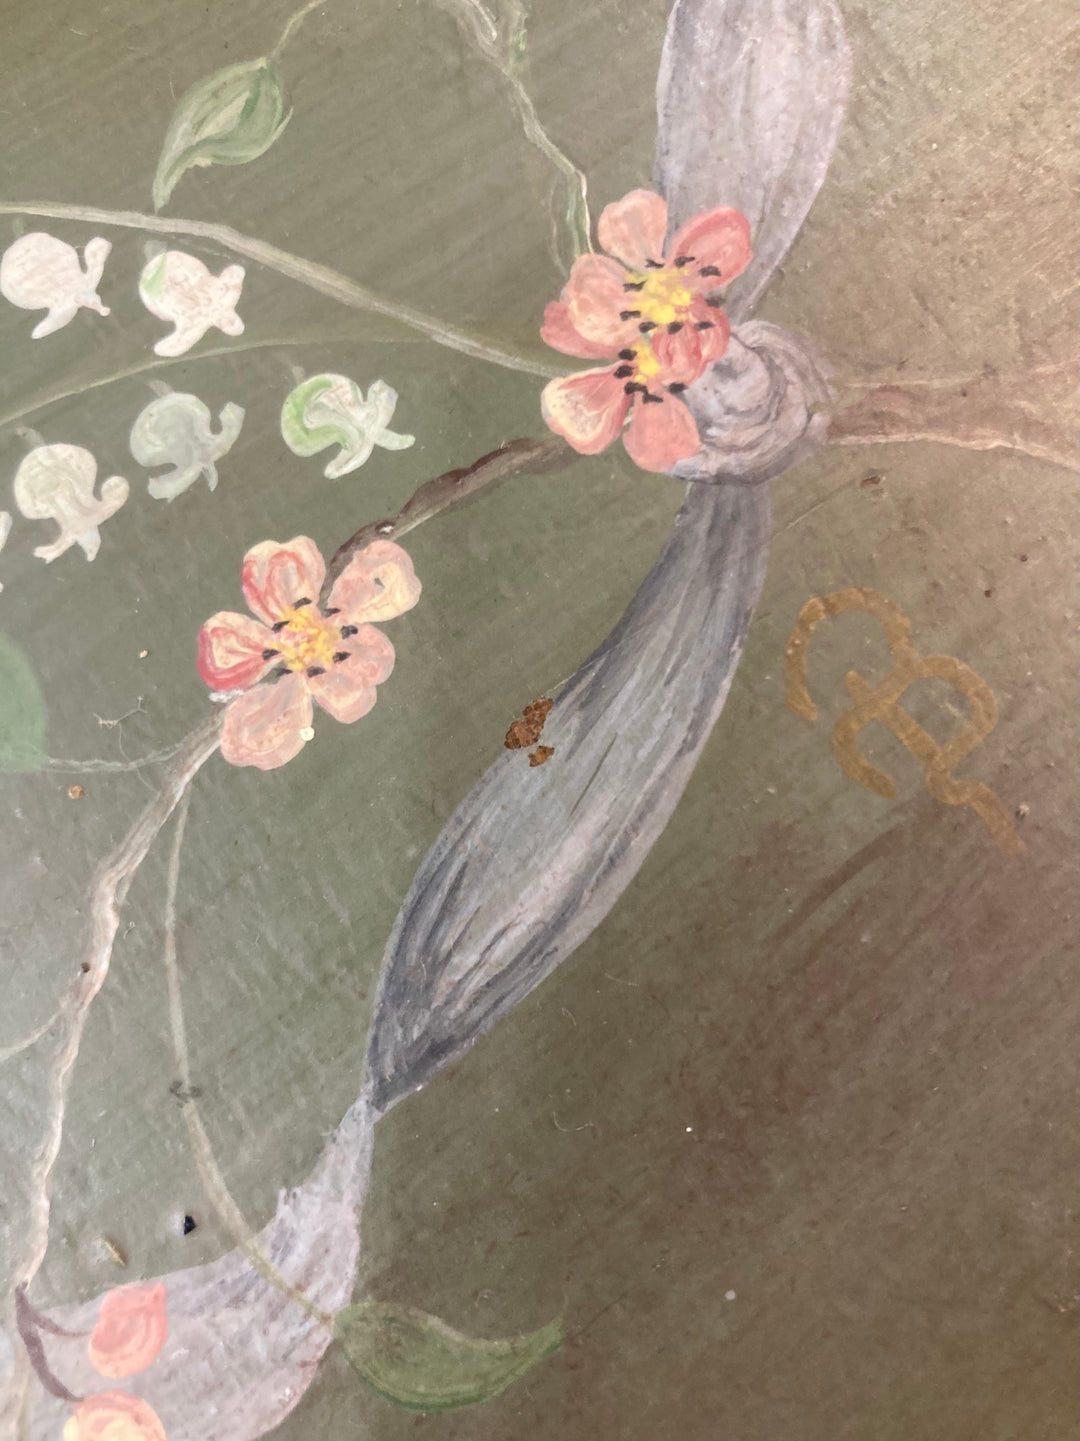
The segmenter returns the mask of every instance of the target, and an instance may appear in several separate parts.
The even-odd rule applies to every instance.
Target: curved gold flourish
[[[808,690],[806,651],[819,621],[852,610],[863,610],[882,623],[894,662],[893,669],[880,685],[873,687],[856,671],[848,671],[845,681],[854,705],[837,719],[832,730],[832,750],[843,771],[861,785],[891,798],[897,789],[892,778],[869,762],[858,748],[857,735],[870,721],[881,720],[924,768],[930,795],[944,804],[966,806],[977,813],[1004,854],[1017,857],[1026,850],[1000,798],[982,782],[955,779],[950,772],[988,736],[997,723],[997,704],[989,687],[969,666],[952,656],[921,656],[913,644],[911,623],[893,602],[871,588],[848,588],[810,599],[803,607],[785,649],[786,701],[796,713],[812,723],[819,714]],[[898,703],[910,685],[919,678],[945,679],[963,695],[971,709],[971,720],[943,747]]]

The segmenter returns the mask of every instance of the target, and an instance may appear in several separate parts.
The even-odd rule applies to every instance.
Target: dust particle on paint
[[[68,789],[68,797],[72,800],[81,800],[85,795],[85,790],[83,786],[79,784],[73,784]]]
[[[144,649],[139,652],[139,660],[145,659],[148,657],[149,653],[148,649]]]
[[[736,1295],[737,1293],[733,1290],[728,1290],[725,1294],[725,1300],[732,1301],[736,1299]]]

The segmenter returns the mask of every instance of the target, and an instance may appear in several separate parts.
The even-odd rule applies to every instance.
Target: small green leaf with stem
[[[407,1409],[426,1412],[473,1405],[492,1399],[559,1348],[563,1337],[558,1319],[530,1334],[503,1340],[481,1340],[461,1334],[437,1318],[414,1308],[366,1299],[337,1313],[334,1330],[350,1362],[370,1387],[385,1398]]]
[[[291,117],[280,72],[272,59],[262,57],[221,69],[190,88],[180,99],[168,130],[153,183],[153,201],[155,212],[163,207],[183,173],[196,166],[244,164],[262,155],[276,140]]]

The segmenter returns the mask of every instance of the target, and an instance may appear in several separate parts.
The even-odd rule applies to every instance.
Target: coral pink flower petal
[[[619,260],[631,270],[643,270],[648,259],[662,264],[668,220],[668,206],[661,196],[651,191],[639,189],[630,192],[620,200],[605,207],[598,222],[598,239],[602,249]]]
[[[541,336],[548,345],[566,354],[587,359],[611,359],[615,354],[610,345],[594,343],[580,334],[571,322],[567,307],[562,301],[553,301],[546,306]]]
[[[694,419],[688,408],[679,400],[667,395],[661,403],[639,403],[635,405],[630,424],[623,437],[626,450],[637,465],[646,471],[667,472],[679,461],[696,454],[700,448],[700,440]]]
[[[693,326],[687,323],[675,335],[662,330],[656,333],[653,343],[653,350],[662,367],[662,371],[650,388],[673,383],[690,384],[700,376],[706,363],[703,357],[702,336],[709,332],[697,332]]]
[[[749,220],[740,212],[731,208],[719,208],[695,215],[677,232],[669,248],[672,260],[683,255],[693,256],[693,263],[685,267],[687,283],[703,290],[714,289],[727,284],[741,274],[752,258]],[[700,276],[701,267],[714,267],[720,271],[718,276]]]
[[[165,1286],[160,1283],[152,1285],[131,1285],[115,1288],[103,1298],[96,1322],[88,1342],[88,1352],[91,1363],[100,1374],[111,1379],[126,1377],[146,1369],[152,1364],[164,1346],[168,1333]]]
[[[584,371],[549,382],[541,395],[541,406],[544,420],[551,429],[566,439],[580,454],[598,454],[618,437],[630,402],[622,380],[615,377],[611,369]]]
[[[269,770],[285,764],[299,753],[309,737],[302,733],[310,729],[313,713],[307,678],[296,672],[283,677],[276,683],[257,686],[230,703],[226,710],[221,739],[221,754],[231,764]]]
[[[707,322],[708,328],[697,332],[701,349],[703,363],[707,365],[721,358],[728,348],[730,337],[730,323],[726,314],[721,308],[708,306],[701,297],[695,297],[690,310],[692,323]]]
[[[248,551],[243,561],[241,580],[244,597],[253,613],[270,625],[280,620],[301,598],[316,602],[325,576],[324,560],[313,540],[301,535],[283,545],[272,541],[262,542]]]
[[[63,1441],[167,1441],[165,1429],[159,1416],[145,1400],[121,1391],[107,1391],[91,1395],[79,1401],[73,1413],[63,1427]]]
[[[352,559],[334,585],[329,598],[328,609],[337,609],[340,613],[335,622],[359,625],[398,617],[416,605],[421,593],[421,584],[416,576],[410,557],[401,547],[388,540],[375,540]]]
[[[246,688],[256,683],[273,666],[273,659],[264,659],[263,651],[273,647],[273,634],[267,626],[244,615],[232,612],[219,612],[206,621],[199,631],[197,665],[200,676],[211,687],[218,690]]]
[[[365,625],[346,643],[350,650],[350,659],[338,663],[324,674],[308,678],[308,685],[313,699],[340,723],[349,724],[368,714],[377,700],[376,686],[388,678],[393,669],[395,656],[393,644],[374,626]]]
[[[613,356],[639,336],[635,319],[621,320],[621,312],[633,309],[633,294],[625,291],[626,271],[617,261],[595,254],[587,254],[576,259],[561,297],[567,308],[571,324],[587,340],[596,345],[604,347],[606,355]]]

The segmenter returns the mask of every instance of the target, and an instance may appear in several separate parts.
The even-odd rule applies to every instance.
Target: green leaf
[[[265,57],[224,68],[193,86],[180,99],[167,134],[153,183],[154,211],[161,210],[184,171],[194,166],[245,164],[263,154],[280,135],[290,117],[281,75],[273,61]]]
[[[369,1300],[341,1310],[335,1318],[336,1333],[351,1364],[377,1393],[405,1408],[425,1412],[472,1405],[491,1399],[553,1353],[561,1345],[562,1333],[558,1319],[530,1334],[511,1339],[483,1340],[465,1336],[435,1317],[413,1308]]]
[[[22,649],[8,637],[0,634],[0,771],[29,772],[41,769],[46,757],[46,708],[44,698],[34,670]]]

